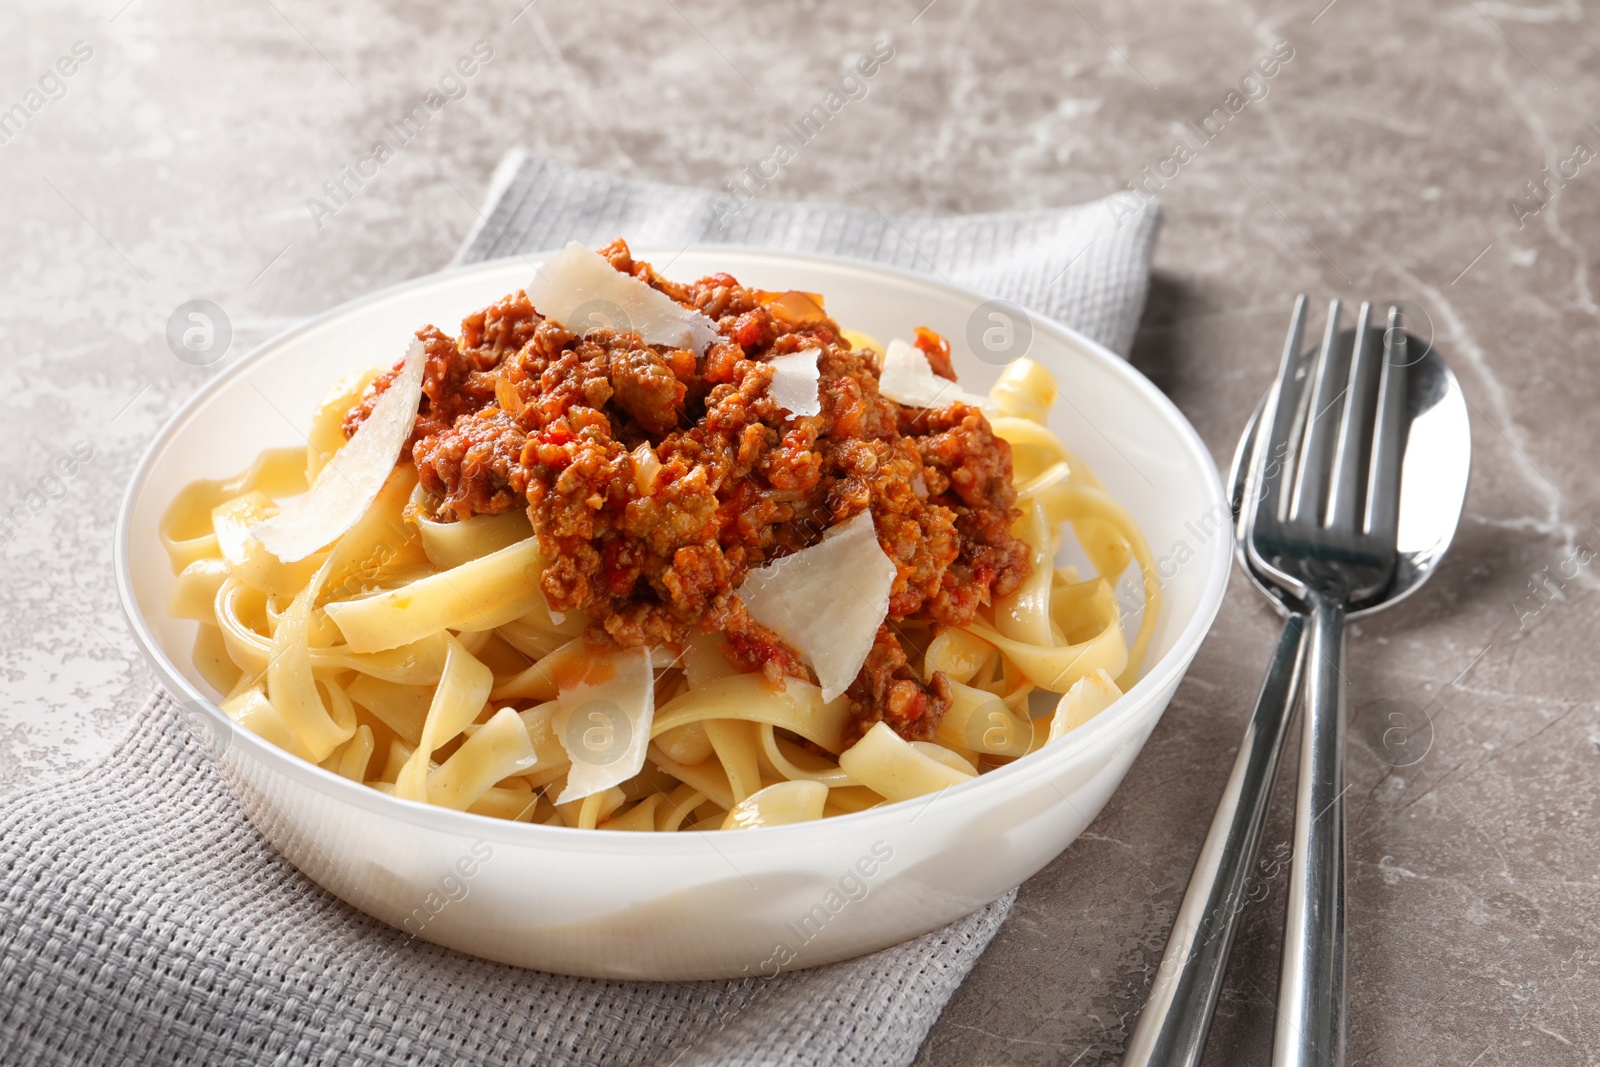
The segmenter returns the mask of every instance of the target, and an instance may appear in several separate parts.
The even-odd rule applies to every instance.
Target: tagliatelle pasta
[[[269,449],[241,476],[186,486],[165,513],[160,532],[177,576],[170,611],[199,624],[194,663],[235,723],[301,759],[398,798],[504,819],[623,831],[750,829],[838,816],[943,790],[1060,741],[1112,704],[1136,679],[1160,613],[1160,590],[1149,548],[1129,515],[1046,424],[1057,386],[1042,366],[1019,359],[981,399],[956,387],[945,342],[929,330],[894,346],[894,379],[879,383],[885,349],[831,321],[816,294],[751,291],[724,274],[684,286],[662,279],[618,242],[598,254],[574,247],[540,273],[541,300],[594,313],[592,293],[620,293],[654,340],[628,329],[627,308],[600,309],[607,326],[570,328],[517,294],[467,319],[457,340],[428,327],[397,367],[332,383],[302,449]],[[1130,568],[1142,579],[1142,618],[1131,635],[1114,586]],[[1069,529],[1094,573],[1054,563]],[[389,462],[402,416],[412,424],[398,460]],[[1054,712],[1035,720],[1038,693],[1058,694]],[[362,453],[343,453],[377,412]],[[325,484],[351,477],[360,494]]]

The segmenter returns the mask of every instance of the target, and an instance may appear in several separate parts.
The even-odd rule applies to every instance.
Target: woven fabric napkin
[[[0,801],[0,1062],[7,1064],[366,1064],[713,1065],[909,1064],[938,1014],[1005,918],[1014,893],[935,934],[856,960],[767,979],[682,983],[614,982],[560,977],[481,961],[413,939],[347,906],[301,875],[260,839],[168,698],[152,699],[119,752],[90,774]],[[725,242],[848,255],[930,272],[1055,316],[1125,354],[1143,303],[1157,213],[1100,202],[1073,208],[950,218],[889,220],[871,207],[773,202],[616,180],[515,154],[497,171],[482,222],[456,259],[465,262],[624,235],[636,247]]]

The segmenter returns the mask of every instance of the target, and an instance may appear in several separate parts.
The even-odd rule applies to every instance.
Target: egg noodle
[[[360,518],[330,545],[290,564],[280,561],[250,531],[312,485],[345,442],[340,423],[376,372],[339,384],[316,412],[307,448],[271,448],[236,478],[189,484],[169,507],[159,530],[177,577],[170,610],[199,624],[193,662],[232,721],[291,754],[394,797],[505,819],[588,829],[663,831],[759,827],[850,813],[939,791],[1056,742],[1110,705],[1136,679],[1159,615],[1160,587],[1147,543],[1128,514],[1045,423],[1057,386],[1046,370],[1024,358],[1006,368],[986,404],[993,432],[1010,444],[1019,516],[1012,530],[1031,550],[1031,576],[963,627],[939,627],[913,618],[892,624],[924,680],[944,672],[951,696],[932,741],[906,741],[881,721],[854,737],[848,696],[826,700],[817,684],[739,672],[719,652],[717,634],[696,636],[679,647],[609,649],[586,643],[584,616],[550,611],[538,581],[544,567],[526,512],[519,510],[446,523],[431,520],[413,464],[398,462]],[[1113,585],[1132,563],[1144,580],[1141,623],[1130,642]],[[1087,578],[1053,561],[1068,524],[1095,573]],[[1063,695],[1047,717],[1030,719],[1030,702],[1039,691]],[[847,338],[883,356],[872,340],[846,331]]]

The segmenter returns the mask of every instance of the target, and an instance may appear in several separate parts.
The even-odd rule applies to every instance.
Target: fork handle
[[[1344,1051],[1345,930],[1344,752],[1346,703],[1343,607],[1313,593],[1308,636],[1306,691],[1292,861],[1272,1064],[1276,1067],[1342,1067]]]
[[[1304,616],[1294,615],[1287,619],[1206,839],[1197,860],[1144,1009],[1124,1054],[1123,1067],[1193,1067],[1200,1062],[1240,913],[1248,903],[1248,882],[1299,680]]]

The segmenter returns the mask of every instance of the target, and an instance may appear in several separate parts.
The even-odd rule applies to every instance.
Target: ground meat
[[[1015,498],[1009,445],[994,435],[981,411],[959,402],[934,410],[901,409],[901,430],[915,445],[921,457],[930,497],[951,510],[959,548],[956,560],[940,572],[938,590],[929,595],[929,610],[937,621],[961,626],[992,596],[1005,596],[1015,591],[1031,571],[1027,545],[1011,535]]]
[[[745,672],[761,672],[771,682],[778,685],[786,675],[806,680],[811,679],[808,670],[794,652],[774,634],[752,621],[745,630],[729,634],[725,655],[731,664]]]
[[[422,486],[439,499],[438,511],[451,518],[464,519],[479,514],[498,514],[523,504],[523,493],[513,483],[520,483],[520,458],[525,438],[503,409],[492,405],[458,418],[449,431],[431,434],[416,442],[413,453]]]
[[[687,391],[685,384],[678,379],[669,363],[678,353],[660,354],[630,334],[618,340],[608,353],[608,369],[615,405],[635,420],[644,432],[655,437],[664,436],[679,424]],[[692,368],[694,353],[683,352]]]
[[[1016,515],[1009,448],[977,408],[907,409],[879,395],[873,354],[852,349],[813,296],[748,289],[724,273],[684,285],[662,279],[618,240],[600,252],[613,266],[715,320],[721,337],[703,354],[646,344],[635,334],[596,329],[583,338],[540,316],[520,292],[465,320],[458,343],[433,328],[418,333],[429,351],[412,457],[441,519],[462,519],[525,505],[548,566],[541,585],[554,610],[582,610],[592,621],[592,636],[624,646],[678,644],[697,632],[723,632],[730,661],[741,670],[760,670],[771,680],[810,674],[795,652],[748,617],[735,591],[751,568],[817,543],[826,529],[870,509],[881,546],[897,567],[888,617],[850,694],[860,731],[881,720],[909,739],[931,738],[950,695],[942,675],[925,684],[909,664],[893,624],[915,614],[939,625],[963,625],[996,596],[1013,591],[1029,571],[1027,548],[1009,533]],[[772,357],[817,348],[821,414],[793,417],[768,397]],[[947,342],[920,328],[917,343],[937,373],[953,379]],[[393,378],[393,371],[376,381],[345,422],[352,433]]]
[[[906,740],[930,741],[934,738],[943,712],[949,705],[951,694],[948,680],[942,672],[936,672],[926,685],[909,663],[902,646],[889,623],[880,627],[862,670],[847,693],[856,711],[853,724],[856,737],[862,736],[875,722],[884,721]]]
[[[486,370],[496,366],[507,356],[520,350],[543,320],[535,310],[524,292],[518,291],[483,310],[469,315],[462,323],[459,343],[462,351],[477,370]]]

